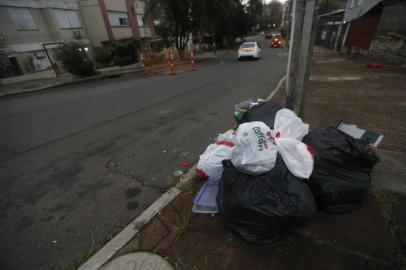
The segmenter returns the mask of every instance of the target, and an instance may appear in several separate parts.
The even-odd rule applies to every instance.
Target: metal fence
[[[23,31],[6,34],[0,34],[0,78],[4,78],[39,72],[43,72],[48,70],[57,69],[58,67],[57,61],[55,57],[55,49],[63,43],[63,41],[55,41],[51,34],[46,34],[35,31]]]

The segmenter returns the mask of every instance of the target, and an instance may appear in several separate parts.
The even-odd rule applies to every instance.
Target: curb
[[[175,187],[171,188],[162,195],[139,216],[128,225],[117,235],[104,246],[100,250],[81,266],[77,270],[97,270],[106,263],[122,248],[137,235],[138,232],[142,230],[144,226],[148,224],[159,212],[181,193],[181,186],[195,177],[197,164],[195,164],[186,174],[182,176],[181,180]]]
[[[274,89],[271,93],[266,99],[266,101],[268,101],[272,99],[273,97],[282,87],[281,88],[282,84],[286,81],[286,75],[283,77],[282,77]]]
[[[119,73],[113,73],[115,74],[97,75],[87,78],[78,79],[70,81],[57,83],[35,88],[28,89],[24,89],[24,90],[12,93],[4,93],[0,94],[0,97],[14,96],[15,95],[24,94],[41,91],[56,87],[70,85],[77,84],[85,82],[89,82],[94,81],[101,79],[107,79],[109,75],[110,76]]]
[[[106,244],[95,254],[76,270],[97,270],[105,264],[116,254],[142,230],[157,214],[181,193],[181,186],[196,177],[196,172],[197,162],[186,174],[182,176],[180,182],[174,187],[169,189],[142,213],[123,229],[122,231]],[[274,96],[281,87],[287,76],[284,76],[278,83],[276,87],[266,99],[268,101]]]
[[[27,94],[33,92],[38,92],[53,88],[55,88],[61,86],[66,86],[95,81],[104,79],[108,79],[112,76],[128,74],[133,73],[140,72],[144,69],[140,68],[137,68],[129,70],[121,70],[114,72],[96,75],[91,77],[85,78],[76,79],[71,81],[56,83],[44,86],[32,88],[30,89],[23,89],[20,91],[16,92],[4,93],[0,93],[0,97],[14,96],[16,95],[23,94]]]
[[[12,92],[8,93],[7,92],[3,93],[0,93],[0,98],[2,97],[13,96],[21,94],[27,94],[33,92],[38,92],[57,87],[61,86],[65,86],[82,83],[85,82],[90,82],[102,79],[108,79],[110,76],[126,74],[143,71],[142,70],[144,69],[141,67],[129,70],[123,70],[115,72],[97,75],[87,78],[77,79],[72,81],[64,82],[57,83],[39,87],[35,87],[30,89],[21,89],[21,91]],[[207,59],[210,59],[219,57],[227,55],[230,51],[225,51],[224,53],[214,56],[215,57],[200,58],[199,61]],[[180,64],[188,64],[188,61],[184,61],[179,63]],[[168,75],[166,74],[156,73],[158,74],[156,75]],[[147,68],[150,68],[154,66],[151,66]]]

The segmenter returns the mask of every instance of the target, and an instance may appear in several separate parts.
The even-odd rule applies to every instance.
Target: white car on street
[[[239,49],[238,52],[238,60],[240,60],[243,58],[252,58],[259,59],[261,55],[261,49],[257,43],[258,42],[245,42],[241,44]]]

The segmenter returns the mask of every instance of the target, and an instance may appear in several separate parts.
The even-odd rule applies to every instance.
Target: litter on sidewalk
[[[367,190],[371,184],[371,178],[370,174],[374,166],[379,159],[372,146],[368,141],[356,139],[336,128],[323,128],[317,129],[310,133],[304,138],[304,142],[310,145],[315,155],[315,167],[311,178],[309,184],[319,208],[328,213],[337,213],[350,211],[360,206]]]
[[[218,211],[216,200],[217,195],[218,191],[218,181],[213,181],[209,180],[204,183],[202,187],[197,194],[194,200],[194,205],[192,209],[193,213],[199,213],[216,214]]]
[[[224,161],[224,172],[219,184],[219,191],[217,199],[220,214],[224,217],[228,226],[232,229],[246,241],[261,244],[267,244],[288,233],[292,228],[302,226],[316,211],[316,206],[310,190],[304,181],[294,176],[289,172],[280,155],[278,154],[274,168],[268,172],[258,175],[252,175],[244,173],[239,170],[228,160]]]
[[[383,135],[367,130],[365,130],[360,128],[356,125],[350,124],[346,124],[342,122],[341,122],[337,125],[337,129],[338,129],[351,136],[356,139],[360,139],[365,140],[372,144],[376,147],[380,144],[383,138]]]
[[[349,211],[360,206],[366,191],[370,186],[372,168],[379,159],[374,151],[384,136],[360,129],[355,125],[340,123],[337,128],[317,129],[309,133],[309,125],[304,123],[293,111],[286,109],[274,102],[254,102],[247,100],[236,104],[234,115],[238,125],[235,131],[230,130],[218,136],[215,143],[209,145],[200,158],[197,168],[197,176],[207,180],[195,197],[193,209],[194,213],[219,213],[224,217],[226,224],[246,241],[261,244],[268,244],[286,234],[294,228],[302,225],[314,215],[317,207],[329,213],[339,213]]]
[[[219,180],[221,176],[223,168],[221,162],[225,159],[229,159],[235,144],[235,135],[234,131],[230,130],[225,133],[218,136],[215,143],[211,144],[207,147],[205,151],[200,157],[197,167],[197,175],[202,178],[210,180],[215,181]]]

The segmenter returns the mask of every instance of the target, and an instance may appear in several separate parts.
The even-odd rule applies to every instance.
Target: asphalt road
[[[187,72],[174,76],[154,76],[148,77],[130,76],[62,87],[49,91],[0,99],[0,269],[41,270],[65,266],[84,251],[99,243],[114,226],[125,226],[161,195],[160,189],[166,185],[180,161],[196,162],[199,155],[217,134],[233,126],[233,105],[237,102],[249,98],[266,97],[285,73],[287,54],[284,49],[269,49],[264,46],[261,60],[237,62],[235,51],[224,56],[199,63],[197,72]]]

